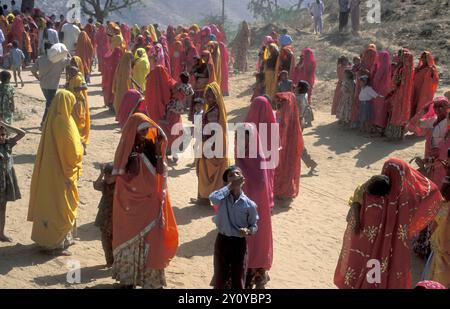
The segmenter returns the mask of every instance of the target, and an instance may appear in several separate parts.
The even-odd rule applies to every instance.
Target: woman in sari
[[[372,81],[372,86],[375,91],[385,97],[388,95],[391,90],[392,84],[392,65],[390,53],[387,51],[382,51],[378,53],[378,65],[377,70]],[[374,125],[382,130],[386,128],[388,117],[388,111],[386,102],[384,98],[377,98],[372,101],[372,121],[373,125]]]
[[[110,47],[111,50],[113,50],[118,47],[121,48],[124,52],[126,49],[126,44],[123,38],[120,28],[117,24],[113,23],[110,23],[109,27],[111,32]]]
[[[157,66],[164,66],[164,68],[166,64],[165,61],[165,57],[163,48],[161,44],[157,43],[158,44],[154,45],[154,48],[150,56],[149,57],[151,67],[154,68]]]
[[[183,70],[188,72],[192,72],[192,70],[195,64],[195,60],[194,58],[199,56],[196,48],[193,42],[190,38],[185,38],[183,41],[184,46],[181,61]]]
[[[239,72],[246,72],[248,68],[247,58],[248,54],[248,51],[250,47],[250,29],[247,22],[243,21],[241,25],[240,29],[232,45],[232,57],[235,70]]]
[[[131,52],[125,52],[118,64],[114,76],[112,88],[112,92],[114,97],[113,106],[117,117],[119,111],[121,102],[125,93],[132,88],[132,66],[133,56]]]
[[[140,48],[136,50],[135,57],[134,55],[135,60],[133,68],[132,75],[133,80],[137,83],[137,85],[142,93],[145,93],[146,87],[146,80],[147,76],[150,72],[151,68],[150,67],[150,63],[146,52],[144,48]]]
[[[110,49],[108,36],[107,35],[105,27],[101,24],[99,24],[95,36],[95,40],[97,44],[97,48],[98,68],[101,73],[103,73],[104,67],[104,59]]]
[[[272,268],[273,256],[273,244],[272,233],[271,212],[274,206],[273,192],[274,178],[274,170],[263,164],[267,164],[268,156],[264,153],[264,149],[269,149],[271,145],[271,127],[276,121],[270,104],[266,97],[257,97],[252,101],[249,111],[245,120],[246,128],[250,129],[250,137],[257,141],[257,154],[256,158],[249,158],[247,151],[245,158],[236,158],[236,165],[241,169],[246,180],[243,190],[249,198],[257,204],[259,217],[258,224],[258,233],[252,236],[247,238],[248,254],[248,259],[247,288],[254,288],[259,289],[264,288],[267,283],[270,279],[267,273]],[[260,125],[267,125],[267,138],[259,136],[264,131],[260,129]],[[248,149],[248,143],[246,143],[246,150]]]
[[[337,73],[338,81],[335,89],[332,106],[331,111],[331,115],[336,115],[339,104],[341,102],[342,92],[342,85],[345,79],[345,71],[349,69],[351,69],[350,62],[346,56],[340,56],[337,63]]]
[[[300,60],[294,72],[293,80],[295,85],[297,85],[299,81],[303,80],[309,82],[310,86],[308,93],[308,99],[310,106],[312,101],[312,92],[315,84],[315,80],[316,70],[317,64],[314,56],[313,49],[307,48],[302,50],[302,53],[300,57]]]
[[[443,198],[436,185],[405,162],[399,159],[393,158],[386,162],[380,176],[376,176],[367,183],[357,189],[351,201],[352,205],[348,218],[349,223],[344,236],[342,251],[335,272],[334,283],[338,288],[355,289],[406,289],[411,288],[411,250],[410,245],[413,237],[433,221],[441,208]],[[380,261],[381,267],[380,282],[368,280],[372,277],[370,273],[374,268],[369,267],[371,260]]]
[[[22,16],[19,15],[15,17],[13,22],[11,26],[10,35],[11,33],[11,38],[10,42],[17,41],[19,49],[23,50],[24,36],[25,31],[24,24]]]
[[[210,41],[208,44],[208,49],[211,54],[211,56],[213,60],[215,72],[215,80],[220,87],[222,84],[222,57],[220,47],[218,42],[216,41]],[[223,93],[223,89],[221,88],[222,89],[222,93]]]
[[[105,107],[113,108],[114,96],[112,91],[113,87],[113,82],[115,75],[116,69],[121,58],[123,54],[123,50],[119,47],[118,47],[104,57],[104,64],[102,74],[102,88],[104,100]]]
[[[79,36],[78,39],[76,46],[76,55],[81,58],[81,59],[83,63],[83,72],[85,80],[89,83],[90,79],[90,77],[94,55],[94,49],[91,41],[88,35],[85,31],[82,31]]]
[[[85,150],[89,143],[90,125],[90,114],[88,98],[87,87],[84,77],[83,73],[76,67],[72,66],[67,69],[68,82],[66,88],[68,90],[75,96],[76,100],[73,110],[72,115],[75,122],[78,128],[80,135],[81,141]]]
[[[198,192],[198,198],[190,201],[200,205],[210,205],[209,198],[211,193],[223,187],[222,175],[229,165],[228,155],[227,132],[227,114],[222,94],[219,86],[216,82],[206,85],[204,98],[207,107],[203,115],[202,128],[202,133],[208,124],[220,125],[221,132],[214,132],[215,135],[203,134],[202,139],[204,143],[214,136],[216,141],[211,147],[214,152],[206,157],[203,150],[197,162]]]
[[[126,48],[129,49],[131,38],[131,31],[129,27],[126,23],[122,23],[120,26],[121,33],[123,37]]]
[[[211,39],[211,33],[212,35],[211,29],[209,26],[205,26],[201,29],[200,34],[200,50],[204,50],[209,48],[207,46]]]
[[[182,59],[184,51],[182,42],[177,40],[172,44],[173,48],[171,51],[171,62],[170,60],[171,66],[171,74],[174,79],[178,78],[183,71]]]
[[[77,209],[79,200],[77,183],[81,174],[83,150],[78,129],[72,115],[73,110],[76,100],[73,94],[65,90],[59,90],[56,95],[51,106],[47,120],[44,127],[35,162],[30,191],[30,199],[27,220],[33,222],[32,240],[49,252],[60,255],[70,255],[67,249],[73,242],[72,233],[77,215]]]
[[[123,129],[127,121],[133,114],[137,113],[141,113],[147,115],[147,110],[145,102],[145,99],[141,93],[135,89],[130,89],[124,96],[120,106],[118,117],[119,126]]]
[[[279,163],[275,171],[274,194],[276,199],[283,201],[291,201],[298,196],[300,184],[301,166],[301,161],[304,145],[300,120],[295,94],[291,92],[277,93],[275,97],[275,101],[277,105],[277,110],[276,115],[279,126],[280,140],[280,144]]]
[[[221,57],[221,83],[220,85],[222,90],[223,96],[229,96],[229,64],[230,58],[229,51],[225,44],[223,42],[219,42],[219,45]]]
[[[360,110],[360,104],[359,97],[361,90],[362,86],[362,82],[360,78],[365,75],[369,77],[369,82],[372,82],[376,73],[378,64],[378,53],[375,45],[371,43],[363,53],[361,59],[361,64],[358,71],[356,73],[356,87],[352,107],[352,124],[359,124]]]
[[[145,98],[148,114],[164,131],[168,139],[168,156],[170,153],[172,144],[175,139],[180,136],[180,133],[176,134],[171,134],[172,127],[178,124],[182,124],[181,115],[176,113],[170,113],[167,123],[163,123],[166,118],[167,108],[171,98],[172,98],[172,90],[178,81],[174,80],[163,66],[156,66],[150,73],[147,78],[147,89],[145,94]]]
[[[276,70],[277,60],[278,62],[279,51],[278,47],[275,43],[271,43],[265,50],[264,55],[264,66],[265,82],[265,86],[266,94],[272,97],[276,94],[278,81],[277,82]]]
[[[415,70],[414,77],[412,101],[411,112],[412,119],[410,124],[416,123],[418,116],[422,111],[426,104],[433,100],[434,97],[439,84],[439,73],[432,55],[429,51],[424,51],[419,60],[419,64]],[[408,125],[408,129],[417,135],[421,136],[420,128],[416,128],[412,125]]]
[[[388,105],[389,115],[389,119],[385,134],[390,140],[399,140],[403,139],[405,132],[405,128],[410,119],[411,113],[411,100],[412,96],[414,72],[413,63],[413,55],[406,49],[402,49],[400,55],[400,60],[395,70],[393,80],[394,88],[386,99]]]
[[[166,286],[165,269],[175,255],[178,245],[178,233],[175,219],[168,194],[167,181],[167,173],[165,152],[167,145],[167,141],[163,132],[151,119],[144,115],[138,113],[131,116],[124,126],[121,139],[115,154],[113,174],[117,176],[113,206],[113,246],[114,262],[112,270],[112,277],[128,288],[140,286],[147,289],[157,289]]]

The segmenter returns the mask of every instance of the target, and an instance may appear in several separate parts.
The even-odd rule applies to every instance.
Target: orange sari
[[[165,285],[164,270],[175,255],[178,245],[178,235],[177,226],[168,194],[166,159],[164,155],[167,144],[167,140],[162,130],[149,118],[143,114],[138,113],[131,116],[124,127],[121,139],[115,154],[113,175],[117,175],[113,208],[113,228],[114,232],[113,243],[114,262],[113,269],[113,278],[126,285],[141,286],[145,288],[160,288]],[[147,138],[148,142],[156,140],[161,134],[164,139],[162,149],[164,164],[164,171],[160,174],[144,153],[133,153],[137,133],[142,127],[149,128]],[[137,174],[130,174],[127,167],[131,154],[137,155],[138,169]]]
[[[88,35],[85,31],[82,31],[79,36],[78,39],[76,46],[76,55],[80,57],[81,58],[83,62],[84,72],[86,74],[90,74],[94,55],[94,49],[90,39]]]

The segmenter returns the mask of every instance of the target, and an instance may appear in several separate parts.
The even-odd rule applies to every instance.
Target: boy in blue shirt
[[[257,212],[257,205],[245,195],[242,189],[245,180],[240,169],[235,166],[227,168],[223,175],[223,179],[226,186],[221,189],[214,192],[209,197],[212,204],[219,206],[218,211],[215,221],[219,233],[216,239],[214,253],[214,289],[225,289],[230,282],[232,289],[244,289],[247,269],[247,246],[246,237],[257,233],[257,221],[259,218]]]

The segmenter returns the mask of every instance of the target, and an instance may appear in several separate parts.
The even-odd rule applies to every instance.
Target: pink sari
[[[95,37],[95,39],[97,46],[98,67],[100,72],[103,72],[104,68],[104,59],[106,56],[110,48],[109,45],[109,40],[106,33],[105,27],[103,25],[98,28],[97,34],[96,32]]]
[[[113,82],[114,77],[117,66],[123,54],[123,50],[119,47],[117,47],[110,53],[105,56],[102,74],[102,88],[104,100],[104,104],[109,107],[113,105],[114,100],[114,96],[112,92]]]
[[[308,92],[308,98],[310,105],[312,101],[312,93],[315,83],[315,77],[317,64],[314,56],[313,49],[307,48],[302,51],[303,63],[299,63],[296,68],[293,75],[293,80],[295,85],[297,85],[299,81],[303,80],[308,82],[310,84],[310,88]]]
[[[378,53],[378,66],[372,82],[372,85],[375,91],[385,97],[388,95],[391,90],[392,84],[392,66],[391,59],[390,55],[388,51],[382,51]],[[387,126],[388,116],[388,107],[385,101],[385,98],[377,98],[372,101],[373,111],[373,124],[381,128],[385,128]]]
[[[259,217],[258,224],[258,233],[247,238],[248,254],[248,262],[247,267],[250,269],[258,269],[262,268],[266,270],[271,270],[273,259],[273,241],[272,234],[271,211],[273,203],[273,188],[270,184],[273,179],[273,174],[268,170],[262,169],[261,166],[265,160],[259,153],[256,158],[236,158],[236,164],[242,171],[244,176],[247,180],[244,185],[243,190],[248,197],[257,204]],[[251,138],[256,138],[259,149],[260,144],[258,132],[255,125],[246,123],[245,127],[250,133]]]
[[[130,116],[137,112],[147,114],[146,106],[145,103],[145,99],[138,91],[134,89],[130,89],[125,95],[121,103],[118,115],[118,121],[121,128],[123,128]]]

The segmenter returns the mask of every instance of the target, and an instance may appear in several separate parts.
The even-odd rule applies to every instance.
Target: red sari
[[[102,88],[105,106],[111,107],[113,106],[114,98],[112,91],[113,81],[117,66],[124,52],[120,47],[118,47],[104,57],[103,69],[102,74]]]
[[[411,113],[411,100],[412,96],[414,72],[413,65],[413,55],[409,51],[405,50],[402,59],[402,64],[396,69],[396,73],[394,75],[394,81],[396,84],[396,88],[391,93],[387,99],[389,105],[390,115],[389,124],[395,126],[400,126],[404,127],[410,119]]]
[[[411,288],[411,247],[412,237],[424,229],[428,224],[432,222],[439,211],[443,199],[438,187],[427,178],[422,175],[409,165],[400,159],[393,158],[387,161],[383,168],[382,174],[388,176],[391,182],[391,191],[387,196],[381,197],[372,196],[365,192],[360,213],[360,221],[363,229],[359,234],[355,234],[352,227],[348,226],[344,236],[342,251],[335,271],[334,282],[338,288],[347,289],[406,289]],[[369,283],[365,275],[374,268],[367,265],[372,259],[380,261],[381,267],[381,283]]]
[[[95,38],[96,34],[95,26],[93,24],[89,23],[85,25],[84,30],[87,34],[89,38],[90,39],[93,46],[95,52],[96,47],[97,47]]]
[[[309,48],[302,50],[303,62],[298,64],[295,70],[293,78],[294,84],[297,85],[299,81],[303,80],[306,81],[310,84],[310,88],[308,92],[308,96],[309,104],[311,104],[312,100],[312,93],[315,83],[315,77],[317,64],[314,55],[313,50]]]
[[[392,66],[391,59],[390,55],[388,51],[382,51],[378,53],[378,63],[377,70],[372,81],[372,85],[375,91],[385,97],[388,95],[391,90],[392,86]],[[372,123],[376,126],[384,129],[386,127],[388,119],[388,109],[385,98],[377,98],[372,101]]]
[[[433,100],[434,97],[439,84],[439,74],[433,57],[431,53],[427,51],[423,53],[418,66],[415,71],[414,78],[412,100],[411,113],[412,119],[411,123],[415,123],[420,114],[423,110],[426,104]],[[412,127],[408,128],[415,133],[420,136],[420,130],[416,130]],[[426,57],[427,63],[423,61],[422,57]]]
[[[25,30],[23,21],[22,17],[20,15],[16,16],[12,24],[11,29],[10,38],[11,36],[11,42],[12,42],[17,39],[19,49],[23,50],[24,38],[24,34]],[[6,39],[6,34],[5,37]]]
[[[178,41],[175,41],[172,46],[172,48],[170,51],[171,60],[170,61],[172,70],[171,71],[172,78],[178,80],[180,75],[183,71],[182,60],[183,52],[184,54],[183,46],[182,42]]]
[[[362,88],[361,82],[359,78],[364,75],[369,76],[369,81],[372,82],[376,73],[378,65],[378,54],[376,49],[373,45],[369,45],[369,46],[364,52],[361,58],[361,67],[359,71],[356,75],[356,83],[355,94],[352,106],[352,122],[355,123],[359,121],[359,112],[360,108],[359,95],[361,91],[361,86]]]
[[[338,80],[335,91],[332,104],[331,113],[332,115],[336,115],[337,109],[339,105],[340,99],[341,101],[342,91],[342,84],[345,78],[345,70],[350,69],[352,68],[348,65],[346,66],[342,64],[338,64],[337,69],[337,74]]]
[[[304,147],[302,132],[300,124],[298,107],[297,106],[295,94],[289,92],[277,93],[274,100],[283,101],[281,107],[277,112],[277,121],[280,127],[280,145],[281,149],[279,155],[279,163],[275,171],[274,193],[275,197],[286,198],[294,198],[298,196],[299,192],[301,169],[301,158]]]
[[[162,270],[168,266],[171,260],[175,256],[178,245],[178,235],[177,226],[169,197],[167,185],[167,168],[160,174],[144,153],[136,152],[137,170],[136,175],[130,175],[127,167],[130,156],[135,151],[135,142],[138,129],[143,126],[150,128],[146,140],[156,140],[157,136],[163,134],[155,123],[146,116],[138,113],[130,117],[123,130],[121,139],[115,154],[113,175],[117,175],[114,198],[113,225],[114,235],[112,244],[114,253],[113,278],[136,286],[151,287],[153,278],[147,274],[153,271]],[[163,160],[166,161],[165,152],[168,140],[164,140],[162,147]]]
[[[109,40],[105,28],[102,24],[98,29],[97,33],[95,35],[95,41],[97,44],[97,54],[99,71],[103,73],[104,67],[104,60],[109,51],[110,47],[109,46]]]
[[[165,68],[158,64],[150,73],[147,77],[147,80],[145,96],[145,100],[149,117],[155,120],[156,123],[160,124],[165,133],[168,138],[168,146],[170,147],[175,139],[180,136],[180,134],[172,135],[171,132],[173,126],[177,124],[182,124],[181,114],[171,113],[169,115],[168,124],[162,124],[161,120],[165,119],[168,104],[172,96],[172,89],[176,84],[176,80],[172,78]]]

